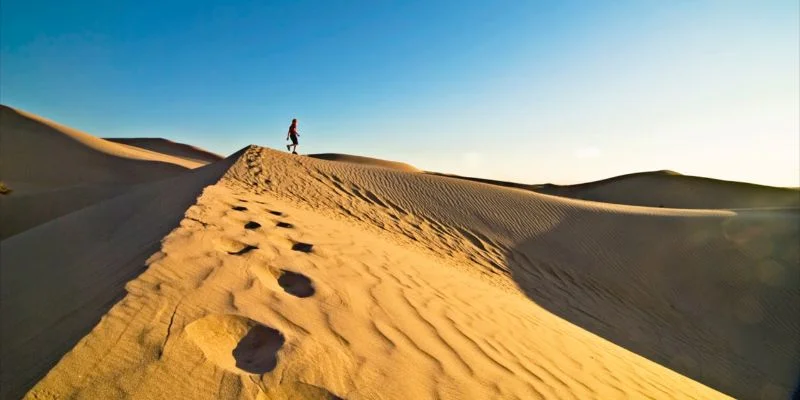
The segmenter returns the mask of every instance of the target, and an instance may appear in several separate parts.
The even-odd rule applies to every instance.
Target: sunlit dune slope
[[[580,201],[454,179],[353,163],[331,162],[251,146],[216,184],[208,188],[149,260],[146,271],[126,285],[127,294],[29,393],[30,398],[90,397],[99,398],[344,398],[348,399],[503,398],[724,398],[723,392],[739,398],[786,398],[798,374],[800,295],[798,273],[798,214],[790,211],[715,211],[645,208]]]

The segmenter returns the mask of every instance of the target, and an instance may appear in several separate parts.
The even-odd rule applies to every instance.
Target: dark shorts
[[[291,140],[294,145],[298,145],[298,139],[297,135],[291,134],[290,133],[290,138]]]

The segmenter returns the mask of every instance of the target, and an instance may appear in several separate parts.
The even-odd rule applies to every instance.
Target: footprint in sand
[[[313,283],[309,278],[302,274],[286,270],[281,270],[281,274],[278,278],[279,285],[288,293],[301,298],[305,298],[314,295],[315,291]]]
[[[253,250],[258,249],[258,247],[250,245],[246,245],[245,247],[237,251],[233,252],[229,251],[228,254],[235,255],[239,256],[247,253]]]
[[[297,251],[308,253],[312,252],[313,245],[307,243],[297,242],[293,244],[292,249],[292,250]]]
[[[226,238],[221,238],[216,241],[216,246],[219,250],[224,251],[231,255],[242,255],[254,250],[258,249],[258,247],[241,242],[237,240]]]
[[[240,206],[233,206],[232,209],[238,211],[246,211],[247,209],[246,207]]]
[[[278,211],[274,211],[270,210],[269,213],[273,215],[279,216],[283,216],[284,214],[282,212]]]
[[[208,360],[229,371],[240,374],[255,374],[260,375],[271,371],[276,367],[278,360],[278,352],[285,342],[285,336],[279,331],[242,316],[223,314],[212,314],[192,322],[185,328],[189,338],[200,348]]]
[[[257,222],[253,221],[248,221],[244,226],[244,228],[250,230],[260,228],[261,226],[262,225]]]
[[[289,223],[283,222],[279,222],[275,225],[278,227],[285,228],[293,228],[293,225]]]

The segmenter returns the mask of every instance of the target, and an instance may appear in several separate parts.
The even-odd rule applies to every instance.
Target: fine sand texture
[[[226,159],[165,182],[148,183],[139,198],[119,197],[67,215],[1,242],[3,271],[13,273],[8,292],[3,278],[3,392],[13,397],[28,388],[48,367],[44,361],[63,356],[26,394],[31,399],[83,398],[398,399],[481,399],[750,398],[787,399],[797,380],[800,355],[800,256],[797,249],[799,214],[792,209],[696,210],[641,207],[583,201],[363,163],[315,159],[252,146]],[[75,344],[58,343],[92,329]],[[38,246],[54,247],[55,253],[43,255]],[[185,200],[163,205],[175,195]]]
[[[0,198],[0,240],[9,237],[58,217],[125,193],[135,184],[167,179],[178,176],[191,169],[205,165],[212,161],[201,159],[192,152],[193,158],[182,157],[180,152],[163,153],[104,140],[31,114],[5,106],[0,107],[0,179],[14,191]],[[204,152],[198,149],[197,154]]]

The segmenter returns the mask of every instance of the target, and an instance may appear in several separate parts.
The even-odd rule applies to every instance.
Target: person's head
[[[293,119],[292,122],[293,125],[296,125],[297,123],[297,119]]]

